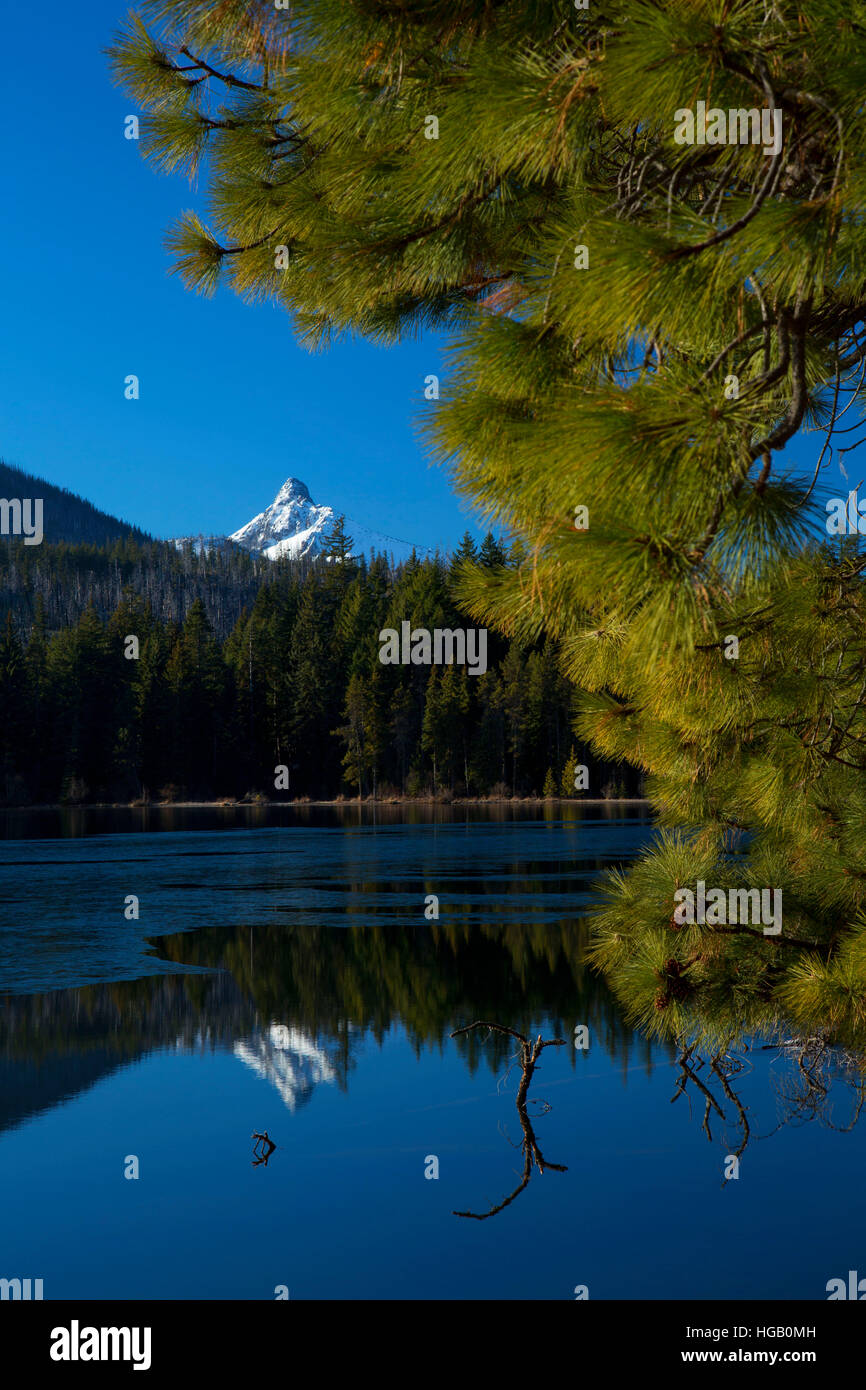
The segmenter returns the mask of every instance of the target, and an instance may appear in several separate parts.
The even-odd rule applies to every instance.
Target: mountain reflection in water
[[[328,823],[226,830],[105,833],[78,840],[0,840],[0,910],[14,899],[23,866],[28,873],[29,911],[3,912],[0,929],[0,1180],[4,1236],[0,1276],[23,1269],[45,1280],[45,1297],[271,1298],[280,1283],[296,1298],[568,1298],[583,1284],[593,1297],[825,1297],[826,1280],[863,1262],[858,1233],[866,1229],[862,1052],[774,1026],[716,1054],[632,1027],[601,973],[587,964],[586,906],[600,869],[630,860],[652,832],[640,819],[565,822],[539,815],[524,822],[440,817],[435,824]],[[566,1042],[539,1053],[537,1075],[521,1094],[521,1040],[539,1038]],[[269,1165],[250,1163],[251,1132],[276,1145]],[[118,905],[131,890],[141,896],[142,920],[127,924]],[[426,894],[440,897],[440,920],[422,920]],[[140,1181],[122,1178],[127,1154],[140,1159]],[[693,1219],[673,1223],[658,1216],[685,1206]],[[731,1154],[741,1161],[738,1181],[724,1178]],[[587,1030],[589,1049],[574,1045],[578,1025]]]
[[[337,1076],[336,1068],[332,1065],[325,1050],[316,1045],[315,1041],[301,1031],[282,1024],[271,1024],[265,1029],[233,1043],[233,1054],[260,1076],[274,1086],[287,1108],[292,1111],[309,1100],[315,1087],[320,1084],[334,1082]]]

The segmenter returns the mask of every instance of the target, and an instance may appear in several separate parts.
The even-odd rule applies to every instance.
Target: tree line
[[[102,801],[429,796],[575,795],[575,766],[588,766],[587,795],[635,794],[638,789],[613,765],[593,760],[573,733],[572,689],[560,672],[557,647],[547,639],[528,644],[490,632],[487,671],[473,677],[464,666],[382,665],[379,632],[406,622],[429,629],[468,626],[455,597],[457,571],[466,559],[500,571],[520,561],[489,535],[478,549],[468,533],[453,557],[412,558],[396,567],[383,555],[357,557],[340,521],[320,560],[265,565],[217,552],[166,560],[167,548],[155,548],[152,567],[142,547],[42,547],[36,590],[19,585],[17,610],[10,593],[0,643],[0,795],[6,804]],[[169,581],[163,571],[168,564],[189,579],[180,616],[160,611],[154,600]],[[122,583],[116,603],[105,604],[125,565],[136,571],[140,587]],[[5,562],[20,574],[34,562],[9,547]],[[80,611],[70,614],[70,568],[84,578],[71,596]]]

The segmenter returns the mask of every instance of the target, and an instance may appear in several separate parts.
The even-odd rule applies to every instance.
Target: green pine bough
[[[576,734],[604,757],[640,768],[665,835],[633,868],[609,881],[592,948],[634,1019],[663,1034],[728,1041],[759,1029],[798,1028],[854,1042],[866,1020],[866,669],[863,558],[857,535],[827,536],[824,499],[856,445],[866,363],[866,121],[866,5],[835,0],[708,0],[464,3],[459,0],[294,0],[290,9],[262,1],[150,0],[113,40],[112,73],[141,111],[141,153],[156,168],[202,179],[204,209],[185,212],[166,235],[176,270],[191,289],[210,294],[223,281],[244,297],[283,304],[299,337],[315,346],[349,332],[387,343],[432,327],[450,334],[449,372],[420,426],[460,492],[522,547],[522,564],[496,571],[464,564],[461,593],[474,617],[520,639],[554,638],[580,698]],[[783,890],[784,930],[771,937],[748,923],[672,923],[678,889],[696,882]]]

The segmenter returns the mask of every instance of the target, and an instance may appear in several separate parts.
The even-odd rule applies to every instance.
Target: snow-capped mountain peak
[[[298,478],[288,477],[280,488],[270,506],[228,537],[205,536],[178,538],[173,542],[180,550],[189,545],[197,552],[217,549],[228,544],[239,545],[252,552],[274,559],[285,557],[296,559],[321,555],[332,530],[337,514],[331,506],[315,504],[305,483]],[[398,561],[408,559],[414,548],[411,543],[381,533],[356,520],[346,518],[358,554],[370,549],[390,556]]]
[[[288,505],[295,501],[303,501],[312,502],[308,487],[299,479],[289,477],[279,490],[272,506],[280,504]]]
[[[250,550],[264,554],[273,559],[288,556],[294,558],[321,553],[324,541],[331,530],[335,517],[332,507],[315,505],[306,486],[301,480],[291,477],[285,481],[270,506],[229,537],[234,542]]]

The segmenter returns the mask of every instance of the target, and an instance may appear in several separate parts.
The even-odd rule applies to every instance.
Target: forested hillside
[[[233,548],[198,555],[162,544],[128,540],[107,546],[1,546],[5,610],[0,638],[0,795],[6,803],[234,797],[439,796],[574,793],[574,759],[590,766],[587,796],[638,789],[611,765],[593,763],[573,741],[571,692],[550,641],[528,646],[490,632],[486,673],[472,676],[466,666],[382,665],[378,632],[405,622],[429,629],[474,626],[454,600],[457,567],[476,548],[468,537],[454,559],[411,560],[395,569],[385,557],[351,558],[351,543],[338,526],[327,557],[313,562],[263,562]],[[492,570],[510,563],[491,535],[477,557]],[[275,768],[287,767],[289,788],[275,786]]]
[[[113,613],[127,588],[146,600],[156,618],[181,623],[194,600],[200,599],[217,636],[222,640],[231,631],[245,605],[252,605],[262,584],[276,572],[274,563],[229,543],[200,553],[189,544],[179,548],[169,542],[129,538],[106,545],[61,543],[26,546],[17,540],[0,545],[0,615],[13,614],[17,629],[28,638],[39,610],[48,629],[74,625],[90,605],[105,620]]]
[[[0,461],[0,497],[8,499],[41,499],[43,504],[43,524],[45,539],[50,543],[84,544],[102,546],[130,537],[141,542],[149,538],[142,530],[100,510],[91,503],[68,490]]]

